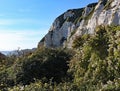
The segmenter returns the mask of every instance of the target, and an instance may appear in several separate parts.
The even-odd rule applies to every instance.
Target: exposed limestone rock
[[[71,17],[75,14],[71,12],[73,11],[69,11],[64,14],[64,19],[66,19],[67,17]]]
[[[120,25],[120,0],[99,0],[99,2],[97,3],[90,4],[85,7],[86,8],[77,9],[73,9],[69,10],[61,15],[57,18],[56,19],[52,25],[48,33],[49,34],[46,34],[44,38],[40,41],[38,45],[43,45],[47,47],[59,47],[63,46],[71,48],[72,46],[73,40],[78,36],[85,34],[85,33],[94,34],[94,29],[95,31],[96,26],[101,25],[108,25],[112,24],[116,25]]]

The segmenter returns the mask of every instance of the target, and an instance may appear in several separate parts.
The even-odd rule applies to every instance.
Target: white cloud
[[[18,48],[19,47],[23,49],[36,47],[38,42],[39,42],[42,37],[48,32],[48,28],[47,27],[42,29],[43,28],[37,29],[29,30],[25,30],[30,28],[28,27],[29,26],[25,27],[27,23],[30,27],[35,24],[35,25],[39,24],[37,25],[41,25],[45,26],[43,25],[47,26],[44,24],[48,24],[49,23],[42,22],[38,20],[34,19],[0,19],[0,51],[9,50],[14,50]],[[17,25],[17,30],[14,30],[14,28],[16,25],[17,23],[20,26],[24,25],[23,26],[21,31]]]
[[[11,30],[0,30],[0,43],[1,41],[0,46],[0,51],[10,50],[14,50],[18,48],[19,47],[22,49],[31,48],[36,47],[38,42],[40,41],[40,39],[47,33],[46,29],[45,31],[39,30],[23,30],[25,31],[21,30],[22,31],[18,30],[17,31]]]

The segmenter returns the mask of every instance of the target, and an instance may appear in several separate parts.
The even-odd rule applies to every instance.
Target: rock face
[[[58,17],[56,19],[53,23],[49,31],[45,36],[39,43],[38,46],[45,45],[43,46],[50,47],[66,47],[71,48],[72,46],[73,40],[78,36],[82,35],[86,33],[90,34],[94,34],[94,29],[95,31],[96,26],[101,25],[108,25],[112,24],[116,25],[120,25],[120,0],[99,0],[99,2],[97,3],[93,3],[88,5],[84,8],[76,9],[72,9],[67,11]]]

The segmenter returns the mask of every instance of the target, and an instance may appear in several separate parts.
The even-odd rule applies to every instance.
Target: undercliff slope
[[[120,25],[120,0],[99,0],[99,2],[98,3],[94,3],[90,4],[83,8],[77,9],[71,9],[67,11],[58,17],[56,18],[51,27],[49,30],[49,31],[39,43],[38,46],[45,45],[43,46],[50,47],[66,47],[71,48],[72,46],[73,40],[78,36],[85,34],[94,34],[94,31],[97,26],[102,25]]]

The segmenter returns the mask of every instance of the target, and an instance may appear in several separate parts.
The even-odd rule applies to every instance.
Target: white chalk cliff
[[[50,47],[59,47],[64,46],[70,48],[72,47],[73,40],[78,36],[82,35],[86,33],[90,34],[94,34],[94,29],[95,31],[96,26],[101,25],[108,25],[112,24],[116,25],[120,25],[120,0],[99,0],[99,2],[98,3],[94,3],[90,4],[83,8],[77,9],[73,9],[69,10],[58,17],[56,18],[51,27],[49,31],[45,36],[39,43],[38,46],[45,45],[43,46]]]

